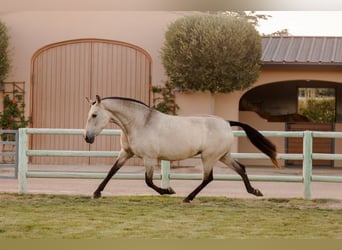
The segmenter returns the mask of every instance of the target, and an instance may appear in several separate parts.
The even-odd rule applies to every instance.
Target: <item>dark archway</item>
[[[334,130],[335,122],[341,122],[342,106],[342,85],[335,82],[330,82],[310,80],[298,80],[294,81],[289,81],[277,82],[259,86],[248,91],[240,98],[239,111],[252,111],[258,114],[261,118],[271,122],[277,122],[284,123],[285,130],[294,131],[312,130],[329,131]],[[299,94],[299,90],[305,88],[329,88],[334,90],[335,107],[334,122],[319,123],[304,115],[298,112]],[[334,153],[334,140],[329,138],[316,138],[314,141],[314,152],[325,153]],[[289,153],[302,153],[302,138],[287,138],[285,141],[285,150]],[[316,161],[312,164],[316,166],[332,166],[334,161]],[[296,166],[301,164],[301,161],[286,161],[286,166]]]
[[[263,118],[270,122],[311,122],[310,118],[304,116],[298,113],[298,96],[300,88],[331,88],[335,90],[336,106],[335,122],[342,122],[342,86],[340,83],[309,80],[298,80],[294,81],[287,81],[271,83],[259,86],[250,90],[243,95],[240,100],[239,107],[239,111],[253,111]]]

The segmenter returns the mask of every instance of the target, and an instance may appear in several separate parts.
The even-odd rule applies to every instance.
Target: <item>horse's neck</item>
[[[132,128],[136,129],[144,125],[148,116],[151,111],[148,107],[145,107],[139,104],[124,101],[120,100],[113,100],[105,103],[105,107],[112,115],[112,121],[119,126],[122,130],[126,132],[126,134],[130,132]]]

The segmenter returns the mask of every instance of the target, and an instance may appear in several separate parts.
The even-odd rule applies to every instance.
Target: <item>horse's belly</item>
[[[167,152],[160,152],[158,156],[158,159],[161,160],[169,160],[171,161],[182,160],[186,159],[191,158],[201,153],[199,150],[182,150],[176,149],[178,150],[171,150]]]
[[[189,158],[191,158],[200,153],[201,153],[200,150],[184,148],[180,147],[176,148],[175,147],[171,147],[167,149],[163,149],[161,150],[154,147],[147,147],[143,148],[137,149],[132,150],[137,157],[144,158],[163,160],[171,160],[169,161],[178,160],[183,160]]]
[[[193,137],[189,141],[183,138],[178,140],[174,140],[166,146],[160,147],[159,156],[157,158],[167,160],[181,160],[194,157],[195,156],[202,153],[206,154],[221,155],[225,153],[230,150],[231,144],[231,140],[229,140],[229,136],[221,135],[220,137],[212,138],[197,138]]]

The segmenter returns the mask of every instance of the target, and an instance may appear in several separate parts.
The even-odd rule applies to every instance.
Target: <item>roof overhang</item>
[[[267,37],[262,37],[262,56],[261,60],[263,66],[272,65],[282,66],[289,65],[287,66],[332,67],[342,67],[342,37],[316,37],[296,36],[274,37],[269,36]]]

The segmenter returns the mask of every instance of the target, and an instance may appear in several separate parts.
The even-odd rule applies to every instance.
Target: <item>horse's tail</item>
[[[229,122],[231,126],[237,126],[242,128],[245,132],[248,138],[252,143],[255,146],[264,153],[268,156],[269,156],[272,162],[275,166],[275,167],[280,168],[280,166],[276,158],[277,154],[276,147],[272,142],[265,137],[258,131],[252,127],[247,124],[235,121],[227,121]]]

